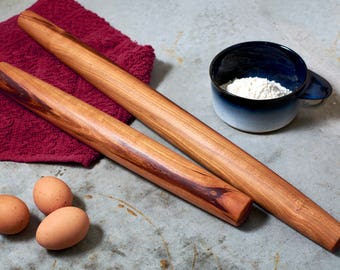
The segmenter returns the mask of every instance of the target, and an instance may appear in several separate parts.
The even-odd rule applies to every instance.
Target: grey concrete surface
[[[192,1],[186,0],[160,1],[102,0],[78,0],[81,4],[105,18],[110,24],[140,43],[153,45],[157,58],[154,67],[151,85],[175,102],[267,165],[311,198],[339,220],[340,216],[340,10],[340,0],[321,1],[309,0],[296,1],[236,0],[223,1],[219,0]],[[237,229],[192,206],[103,157],[92,169],[60,164],[30,164],[10,162],[0,162],[0,193],[10,193],[24,199],[32,212],[32,219],[28,229],[23,233],[12,237],[0,236],[0,269],[204,269],[246,269],[263,270],[300,269],[331,270],[340,269],[340,252],[332,254],[306,238],[261,209],[255,208],[246,223]],[[235,130],[223,123],[215,114],[212,107],[208,71],[209,63],[216,53],[230,45],[249,40],[267,40],[283,44],[298,52],[305,60],[309,68],[328,79],[335,89],[328,101],[317,107],[302,107],[295,121],[282,130],[264,135],[252,135]],[[35,242],[35,230],[43,216],[34,205],[32,197],[33,184],[41,175],[54,175],[68,182],[76,197],[75,204],[85,208],[91,219],[91,227],[87,238],[77,246],[61,252],[48,252]],[[4,20],[30,6],[34,0],[0,0],[0,21]],[[133,127],[170,147],[165,141],[138,121],[134,121]]]

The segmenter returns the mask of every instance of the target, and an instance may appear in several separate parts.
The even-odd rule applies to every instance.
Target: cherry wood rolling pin
[[[25,11],[18,17],[18,25],[40,44],[96,87],[128,110],[137,118],[159,134],[212,172],[232,185],[252,197],[254,201],[290,226],[325,248],[330,251],[335,251],[340,245],[340,223],[302,193],[263,164],[203,123],[153,89],[125,71],[65,31],[44,18],[30,11]]]
[[[120,164],[187,201],[233,225],[238,226],[244,222],[251,208],[252,200],[247,196],[217,177],[194,163],[111,116],[43,81],[7,63],[0,62],[0,87],[6,95],[12,98],[16,101],[98,151]]]

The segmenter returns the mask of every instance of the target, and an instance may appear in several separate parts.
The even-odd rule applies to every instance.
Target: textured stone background
[[[103,17],[115,27],[142,44],[151,44],[155,49],[157,58],[151,83],[153,87],[259,159],[302,191],[339,220],[340,216],[340,25],[340,2],[336,0],[327,1],[305,0],[300,1],[230,0],[202,0],[198,1],[180,0],[139,1],[121,0],[78,0],[81,4]],[[109,160],[104,158],[91,169],[59,164],[31,164],[0,162],[0,193],[11,193],[26,201],[33,216],[29,228],[20,235],[8,237],[0,236],[0,269],[255,269],[302,269],[329,270],[338,269],[340,265],[340,253],[332,254],[307,239],[263,210],[255,209],[246,224],[237,229],[186,203]],[[219,120],[212,109],[208,71],[210,61],[217,52],[232,44],[249,40],[267,40],[283,44],[293,49],[303,57],[309,68],[328,79],[334,88],[334,93],[327,102],[317,107],[303,107],[294,121],[287,127],[277,132],[265,135],[251,135],[234,130]],[[34,232],[43,215],[35,208],[31,194],[34,182],[42,175],[54,175],[68,182],[76,197],[75,204],[87,210],[91,220],[91,228],[87,238],[77,246],[63,252],[48,252],[35,243]],[[0,0],[0,21],[4,20],[30,6],[34,0]],[[167,145],[164,141],[137,120],[131,126]]]

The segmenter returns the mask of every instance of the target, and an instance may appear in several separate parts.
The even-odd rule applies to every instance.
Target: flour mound
[[[290,94],[291,92],[290,90],[282,86],[281,84],[274,81],[271,81],[265,78],[253,77],[248,77],[246,78],[236,79],[231,82],[221,85],[221,88],[232,94],[242,97],[250,99],[261,100],[268,99],[272,99],[284,96]]]

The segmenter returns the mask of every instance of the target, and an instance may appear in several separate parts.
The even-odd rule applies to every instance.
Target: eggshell
[[[25,203],[20,199],[14,196],[5,194],[0,194],[0,233],[9,235],[18,233],[25,229],[29,223],[30,217],[29,210]]]
[[[73,206],[70,206],[57,209],[46,217],[40,224],[37,229],[36,234],[36,239],[39,244],[45,248],[51,250],[59,250],[68,248],[75,245],[85,238],[89,229],[89,219],[87,214],[81,209]]]
[[[73,195],[71,190],[69,186],[62,180],[52,176],[46,176],[39,179],[35,184],[33,190],[33,195],[34,201],[36,205],[39,209],[41,211],[46,215],[47,215],[59,208],[72,205]]]

